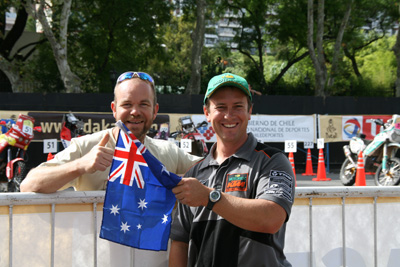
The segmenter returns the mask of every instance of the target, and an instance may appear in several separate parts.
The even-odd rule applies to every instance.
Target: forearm
[[[212,210],[219,215],[231,223],[241,228],[252,231],[267,233],[274,233],[278,231],[285,221],[286,217],[286,212],[278,203],[263,199],[249,199],[237,197],[226,193],[222,193],[221,198],[214,206]],[[193,207],[203,206],[206,207],[209,200],[209,194],[213,189],[201,184],[196,178],[183,178],[181,182],[172,191],[180,202],[181,203]]]
[[[56,166],[40,167],[35,168],[30,171],[27,176],[21,184],[21,192],[30,192],[47,193],[51,193],[55,192],[63,186],[81,175],[85,172],[80,166],[79,159],[71,162]]]
[[[237,226],[244,229],[257,232],[269,233],[273,234],[279,230],[285,221],[286,217],[286,212],[282,207],[274,202],[263,199],[248,199],[240,198],[227,194],[223,193],[221,199],[213,206],[213,211],[228,221]]]
[[[180,241],[177,241],[173,240],[171,244],[170,252],[169,257],[169,266],[180,267],[185,267],[187,266],[188,254],[188,244]]]

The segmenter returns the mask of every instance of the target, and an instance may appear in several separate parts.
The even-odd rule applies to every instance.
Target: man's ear
[[[204,115],[206,116],[207,122],[210,122],[209,115],[209,113],[206,106],[204,104],[203,109]]]
[[[114,119],[116,115],[116,105],[114,101],[111,102],[111,108],[113,113]]]
[[[253,105],[251,105],[249,109],[248,120],[251,120],[251,117]]]
[[[159,109],[159,104],[157,103],[154,108],[154,114],[153,119],[154,121],[158,113]]]

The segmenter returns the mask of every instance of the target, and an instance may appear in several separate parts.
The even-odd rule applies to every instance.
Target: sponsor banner
[[[373,119],[382,119],[385,124],[390,118],[391,120],[392,116],[393,115],[365,115],[363,116],[362,125],[362,133],[366,135],[366,139],[369,140],[373,140],[376,135],[381,131],[381,127],[373,122]]]
[[[41,126],[43,132],[35,132],[34,140],[39,141],[46,139],[54,139],[52,138],[60,139],[60,132],[62,128],[62,119],[65,112],[28,112],[28,115],[35,118],[35,126]],[[115,120],[112,113],[82,113],[74,112],[73,114],[84,122],[84,130],[85,134],[88,134],[114,127],[115,123]],[[151,128],[154,130],[149,132],[149,136],[154,138],[167,140],[169,135],[169,115],[157,115]]]
[[[380,126],[376,125],[373,121],[375,119],[381,119],[385,122],[390,119],[393,115],[361,115],[345,116],[341,116],[319,115],[319,129],[320,137],[324,139],[326,143],[332,142],[336,142],[349,141],[350,139],[358,134],[365,134],[367,140],[372,140],[380,131]]]
[[[257,139],[263,142],[283,142],[286,140],[297,140],[297,142],[316,142],[315,127],[315,115],[305,116],[294,116],[252,115],[248,125],[247,131],[253,133]],[[207,142],[216,142],[216,138],[215,133],[210,124],[206,126],[199,128],[199,132],[203,135]],[[192,121],[196,124],[206,120],[205,115],[192,115]]]
[[[342,116],[335,116],[319,115],[319,137],[324,139],[324,141],[328,143],[331,142],[338,142],[342,141]]]
[[[342,139],[345,140],[349,140],[353,137],[362,133],[363,131],[363,116],[343,116],[342,119]]]
[[[317,138],[323,138],[325,143],[347,141],[357,134],[364,133],[367,140],[371,140],[380,132],[380,128],[371,120],[376,119],[381,119],[385,122],[393,116],[391,115],[348,115],[344,116],[338,115],[318,115],[318,130],[315,125],[315,119],[316,115],[300,116],[256,115],[252,115],[248,127],[248,132],[252,132],[259,141],[266,142],[284,142],[287,140],[296,140],[297,142],[312,143],[316,143]],[[35,132],[34,141],[41,141],[45,139],[59,139],[62,126],[62,117],[66,112],[50,112],[44,111],[40,112],[14,111],[0,111],[0,119],[4,120],[12,118],[17,118],[19,113],[29,115],[35,118],[35,126],[42,126],[42,132]],[[150,137],[168,140],[170,133],[177,130],[179,118],[187,115],[191,115],[195,125],[207,120],[204,114],[164,114],[159,113],[156,118],[149,134]],[[86,134],[103,130],[114,126],[115,120],[111,112],[105,113],[75,112],[73,114],[84,121],[84,130]],[[210,124],[198,129],[207,142],[216,142],[215,132],[212,128]]]

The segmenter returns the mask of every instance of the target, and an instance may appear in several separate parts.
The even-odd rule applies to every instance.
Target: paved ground
[[[326,177],[331,179],[331,181],[313,181],[312,179],[317,177],[317,175],[311,176],[304,176],[300,173],[296,173],[296,179],[298,188],[299,187],[303,187],[324,186],[344,186],[341,182],[339,178],[339,171],[333,171],[329,173],[326,173]],[[366,175],[366,185],[369,186],[375,186],[374,177],[373,175]]]

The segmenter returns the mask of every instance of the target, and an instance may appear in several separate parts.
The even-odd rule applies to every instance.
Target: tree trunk
[[[205,29],[206,29],[205,22],[206,4],[206,0],[196,0],[197,8],[197,14],[196,27],[192,35],[193,45],[192,49],[191,64],[191,68],[192,70],[188,84],[187,83],[185,94],[200,94],[201,84],[201,54],[203,50]]]
[[[204,44],[205,24],[206,0],[196,0],[197,8],[197,17],[196,26],[194,31],[192,35],[193,44],[191,58],[191,76],[186,88],[185,93],[188,94],[199,94],[201,89],[201,67],[202,69],[201,61],[202,49]]]
[[[0,70],[6,75],[10,82],[12,87],[12,92],[15,93],[22,92],[23,90],[22,82],[21,78],[19,74],[19,68],[17,64],[12,64],[14,63],[10,62],[1,56],[0,57]]]
[[[288,70],[296,63],[300,61],[309,55],[309,51],[305,52],[301,55],[291,59],[289,59],[287,65],[282,69],[278,75],[272,82],[270,85],[273,89],[276,86]],[[296,53],[297,55],[297,52]]]
[[[59,41],[57,40],[44,11],[46,9],[46,5],[45,0],[40,0],[40,4],[37,10],[34,7],[34,3],[32,3],[32,0],[27,0],[26,7],[28,13],[30,13],[33,17],[38,19],[41,24],[43,28],[44,33],[50,44],[53,52],[60,75],[67,93],[77,93],[81,91],[80,88],[81,81],[79,77],[71,71],[70,67],[68,63],[67,46],[68,20],[69,18],[72,0],[64,0],[60,21]]]
[[[315,51],[313,38],[314,38],[313,27],[314,29],[313,6],[313,0],[308,0],[308,4],[307,21],[308,25],[307,36],[307,43],[311,59],[313,63],[315,70],[315,96],[326,96],[325,91],[325,85],[327,74],[327,70],[326,70],[324,53],[323,48],[323,41],[324,19],[324,0],[319,0],[318,3],[317,33],[316,38],[317,54]]]
[[[362,79],[362,76],[359,70],[357,62],[355,57],[355,53],[351,54],[349,50],[345,47],[344,46],[343,50],[346,57],[351,60],[353,70],[356,76],[360,79]]]
[[[18,54],[18,51],[12,55],[11,52],[19,39],[23,33],[25,28],[28,15],[23,6],[21,6],[18,10],[17,16],[14,24],[10,31],[5,36],[5,23],[1,33],[2,34],[0,42],[0,70],[6,75],[10,82],[12,88],[12,92],[23,92],[22,79],[20,73],[20,69],[21,59]]]
[[[354,0],[348,1],[348,5],[344,16],[342,20],[340,28],[335,42],[331,68],[330,75],[328,82],[328,87],[332,87],[334,83],[335,76],[337,75],[338,64],[340,55],[340,50],[343,38],[343,35],[348,21],[351,13],[351,7],[352,5]]]

